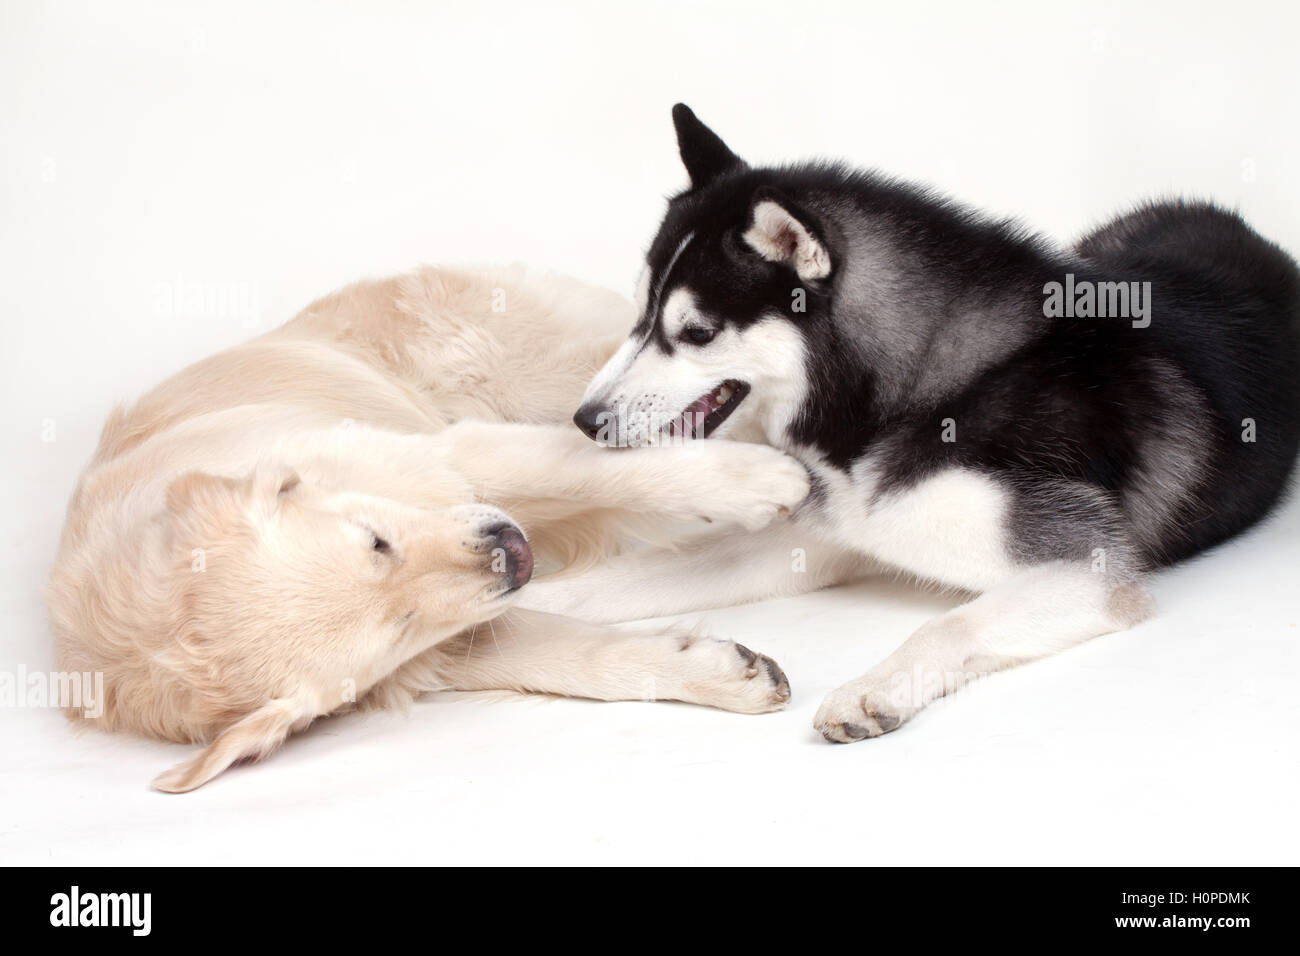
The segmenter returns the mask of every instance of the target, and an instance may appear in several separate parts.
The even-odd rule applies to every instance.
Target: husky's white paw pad
[[[828,742],[847,743],[880,736],[898,728],[909,718],[909,714],[881,700],[878,695],[841,689],[830,694],[819,709],[814,719],[814,727]]]

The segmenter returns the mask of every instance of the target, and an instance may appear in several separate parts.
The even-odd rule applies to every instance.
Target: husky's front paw
[[[860,682],[852,682],[830,693],[825,699],[815,715],[814,728],[829,742],[848,743],[885,734],[897,729],[913,715],[915,710],[892,699],[889,693]]]
[[[733,641],[679,632],[670,635],[677,643],[678,667],[681,684],[681,700],[741,713],[763,713],[781,709],[790,700],[790,685],[781,668],[770,658]]]
[[[717,440],[696,446],[708,456],[701,478],[704,484],[693,498],[695,513],[711,520],[735,522],[748,530],[760,530],[778,518],[788,514],[808,496],[811,479],[806,468],[795,459],[772,447],[765,445]]]

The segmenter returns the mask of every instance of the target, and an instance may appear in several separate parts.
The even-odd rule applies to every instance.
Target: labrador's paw
[[[749,530],[760,530],[778,518],[789,514],[807,497],[812,483],[807,469],[795,459],[770,446],[750,443],[707,440],[694,445],[700,457],[695,463],[699,470],[696,489],[683,504],[695,515],[712,520],[736,523]]]
[[[789,682],[780,667],[770,658],[733,641],[675,631],[665,636],[676,643],[675,681],[678,685],[674,693],[676,699],[741,713],[763,713],[780,709],[789,701],[791,694]]]

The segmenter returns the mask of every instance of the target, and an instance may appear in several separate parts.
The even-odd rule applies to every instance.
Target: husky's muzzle
[[[628,443],[621,438],[628,433],[643,435],[652,443],[659,436],[680,439],[707,438],[722,425],[750,392],[750,384],[734,379],[727,379],[700,396],[675,415],[646,421],[633,420],[627,407],[612,408],[602,401],[590,401],[583,404],[573,416],[574,424],[587,436],[603,444],[620,446]]]

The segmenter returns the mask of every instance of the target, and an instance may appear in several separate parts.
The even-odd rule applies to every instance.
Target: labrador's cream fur
[[[540,562],[572,569],[592,562],[651,516],[702,517],[758,529],[800,501],[809,488],[802,466],[765,446],[710,441],[678,448],[608,453],[566,423],[590,378],[621,342],[632,319],[631,305],[609,292],[516,268],[481,271],[426,268],[394,279],[357,283],[316,302],[280,329],[189,367],[111,417],[72,501],[48,593],[61,669],[104,675],[103,727],[208,745],[194,759],[159,776],[154,785],[166,791],[193,790],[238,760],[261,757],[318,716],[360,705],[400,705],[426,690],[503,688],[609,699],[678,699],[746,712],[776,709],[788,698],[788,684],[774,663],[732,643],[666,629],[616,630],[516,608],[487,530],[508,521],[523,527]],[[490,621],[494,639],[473,639],[482,623]]]

